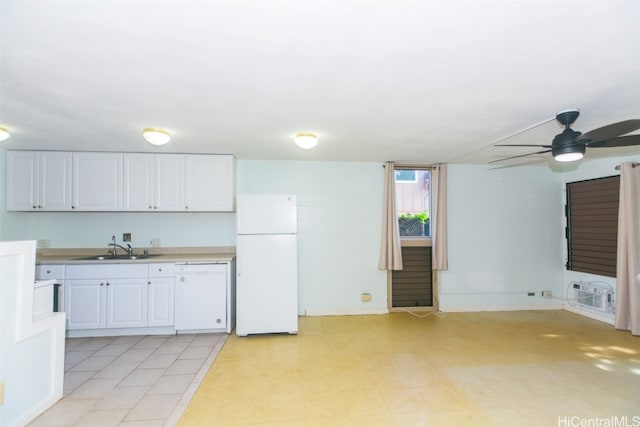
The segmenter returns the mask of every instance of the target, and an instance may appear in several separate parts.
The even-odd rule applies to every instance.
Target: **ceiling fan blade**
[[[539,147],[550,148],[553,146],[549,145],[545,145],[539,144],[534,145],[530,144],[497,144],[493,146],[510,147]]]
[[[629,146],[640,145],[640,135],[629,135],[610,139],[603,141],[599,141],[585,144],[590,148],[605,148],[618,147]]]
[[[618,122],[592,130],[583,134],[575,139],[580,141],[589,140],[594,142],[610,140],[613,138],[632,132],[640,128],[640,119],[632,119],[629,120]]]
[[[524,157],[532,155],[541,154],[546,153],[551,151],[550,148],[549,150],[545,150],[532,153],[508,157],[491,161],[488,162],[489,164],[503,161],[518,158]]]

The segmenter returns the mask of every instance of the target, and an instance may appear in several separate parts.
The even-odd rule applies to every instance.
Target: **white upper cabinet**
[[[232,155],[156,154],[124,153],[124,211],[172,211],[176,212],[193,211],[224,212],[233,211],[235,188],[234,159]]]
[[[153,154],[133,153],[124,153],[124,183],[123,202],[125,211],[152,211],[157,208],[155,201],[155,163]]]
[[[123,153],[73,152],[73,192],[72,209],[79,211],[121,211],[123,207]]]
[[[24,211],[60,211],[69,210],[71,205],[71,153],[67,152],[7,151],[7,185],[6,189],[7,205],[7,210]]]
[[[180,154],[159,154],[155,156],[155,186],[156,206],[158,211],[185,211],[185,203],[184,188],[185,184],[184,169],[184,155]]]
[[[185,175],[186,179],[185,186],[185,208],[190,211],[234,211],[234,156],[223,156],[185,155]]]
[[[231,155],[74,152],[7,151],[6,210],[19,211],[70,211],[205,212],[233,212],[235,207],[235,158]]]

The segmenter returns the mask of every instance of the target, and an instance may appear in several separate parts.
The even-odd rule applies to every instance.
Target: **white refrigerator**
[[[238,195],[236,201],[236,275],[236,334],[240,336],[268,333],[285,333],[296,334],[298,330],[298,285],[297,262],[297,208],[295,195]]]

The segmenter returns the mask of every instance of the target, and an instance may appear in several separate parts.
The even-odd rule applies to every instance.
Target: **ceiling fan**
[[[537,144],[498,144],[494,146],[529,147],[543,147],[545,150],[489,161],[493,163],[533,155],[551,152],[555,160],[561,162],[569,162],[582,159],[587,148],[605,148],[640,145],[640,135],[621,136],[640,129],[640,120],[636,119],[628,120],[615,123],[595,129],[583,134],[570,128],[580,114],[578,108],[557,112],[555,119],[566,128],[562,132],[554,137],[551,145]]]

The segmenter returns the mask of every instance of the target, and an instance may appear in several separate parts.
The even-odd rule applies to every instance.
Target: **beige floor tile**
[[[134,386],[150,386],[156,383],[158,379],[162,376],[166,369],[164,368],[152,368],[148,369],[137,369],[131,372],[119,385],[123,387]]]
[[[170,341],[166,340],[164,344],[157,348],[154,352],[154,354],[180,354],[188,347],[189,343],[188,341]]]
[[[78,387],[72,392],[68,396],[69,399],[93,399],[102,398],[111,392],[121,380],[120,378],[105,378],[103,379],[90,379]]]
[[[149,390],[151,386],[139,386],[125,387],[117,386],[101,399],[96,404],[93,408],[95,410],[131,409],[136,405],[139,401]]]
[[[153,352],[156,348],[131,348],[125,352],[118,357],[118,360],[125,360],[136,361],[141,362],[147,359]]]
[[[129,360],[116,359],[103,369],[95,374],[93,378],[124,378],[127,376],[140,365],[141,362]]]
[[[170,365],[164,375],[170,375],[191,374],[195,375],[199,371],[205,361],[204,357],[200,359],[180,359],[176,360]]]
[[[70,393],[89,379],[93,377],[98,371],[81,371],[77,372],[65,372],[64,377],[63,383],[64,395],[68,395]]]
[[[209,346],[187,346],[178,358],[181,359],[196,359],[207,358],[212,351]]]
[[[117,427],[129,411],[121,409],[112,409],[110,410],[93,410],[89,411],[78,420],[74,426],[79,427]]]
[[[77,400],[71,399],[63,399],[57,403],[51,408],[28,425],[31,427],[66,427],[74,425],[86,413],[97,403],[98,399],[81,399]]]
[[[104,368],[108,365],[115,360],[116,356],[89,356],[69,369],[69,371],[93,371],[100,370]]]
[[[193,374],[189,374],[185,375],[164,375],[158,379],[158,380],[151,388],[148,392],[149,395],[178,393],[182,394],[185,393],[190,384],[192,383],[194,376]]]
[[[141,368],[167,368],[172,365],[177,358],[178,354],[153,354],[146,359],[138,366]]]
[[[162,420],[167,419],[182,396],[182,394],[161,394],[159,395],[147,395],[140,400],[128,414],[125,418],[125,421],[140,421],[157,419]]]

